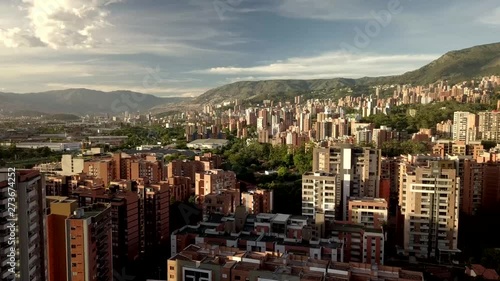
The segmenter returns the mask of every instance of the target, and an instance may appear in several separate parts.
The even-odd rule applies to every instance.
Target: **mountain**
[[[119,91],[107,92],[85,89],[67,89],[65,90],[60,90],[37,93],[20,94],[0,92],[0,111],[7,113],[11,112],[14,113],[18,112],[35,111],[49,114],[68,113],[79,115],[102,113],[118,114],[127,111],[129,112],[146,111],[156,106],[176,103],[187,100],[183,98],[162,98],[151,95],[128,91]]]
[[[401,75],[380,77],[365,77],[357,79],[336,78],[330,79],[304,80],[282,80],[248,81],[237,82],[212,89],[199,96],[195,101],[201,104],[210,102],[217,103],[227,100],[240,99],[245,100],[286,94],[307,93],[314,91],[328,91],[339,90],[346,87],[353,88],[358,87],[365,88],[369,86],[383,85],[402,84],[424,85],[441,80],[447,80],[453,83],[493,74],[500,75],[500,43],[493,43],[449,52],[428,64],[416,70],[405,73]]]

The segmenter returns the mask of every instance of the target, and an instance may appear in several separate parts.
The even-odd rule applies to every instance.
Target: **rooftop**
[[[226,139],[198,139],[188,143],[191,144],[213,144],[226,145],[229,141]]]
[[[286,223],[291,216],[292,215],[286,214],[276,214],[271,220],[271,222],[276,223]]]

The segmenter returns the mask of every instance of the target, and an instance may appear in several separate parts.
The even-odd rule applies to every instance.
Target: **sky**
[[[0,91],[22,93],[74,88],[86,88],[106,91],[129,90],[161,96],[196,96],[211,88],[238,81],[277,79],[315,79],[341,77],[351,78],[400,74],[421,67],[448,51],[500,41],[500,6],[497,0],[470,1],[466,0],[347,0],[68,0],[1,0],[0,5]]]

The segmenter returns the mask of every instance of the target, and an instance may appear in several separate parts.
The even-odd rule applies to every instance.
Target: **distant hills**
[[[6,93],[0,92],[0,114],[16,115],[23,114],[27,115],[54,114],[65,113],[79,115],[102,113],[107,113],[114,115],[126,112],[149,112],[158,113],[183,109],[195,108],[201,104],[214,103],[236,99],[258,101],[265,99],[279,99],[284,97],[289,99],[298,94],[303,94],[310,98],[319,96],[333,98],[349,95],[358,95],[374,92],[368,88],[373,86],[403,84],[423,85],[442,80],[448,80],[453,83],[493,74],[500,75],[500,43],[494,43],[446,53],[436,60],[416,70],[405,73],[401,75],[380,77],[367,77],[356,79],[342,78],[307,80],[286,80],[244,81],[225,85],[208,91],[195,99],[174,97],[168,98],[162,98],[151,95],[128,91],[119,91],[107,92],[85,89],[71,89],[24,94]]]
[[[131,112],[143,112],[151,109],[157,106],[163,106],[185,101],[190,99],[184,98],[162,98],[151,95],[128,91],[119,91],[107,92],[85,89],[67,89],[62,90],[23,94],[5,93],[0,92],[0,109],[4,113],[11,113],[17,115],[24,112],[32,116],[35,112],[50,114],[67,113],[79,115],[102,113],[118,114],[126,111]]]
[[[348,87],[352,88],[358,86],[363,87],[381,85],[404,84],[423,85],[435,82],[441,80],[448,80],[453,83],[493,74],[500,75],[500,43],[492,43],[494,44],[481,45],[465,49],[449,52],[432,62],[416,70],[405,73],[401,75],[380,77],[367,77],[356,79],[340,78],[308,80],[281,80],[247,81],[237,82],[219,87],[208,91],[197,98],[195,101],[201,104],[209,102],[217,103],[226,100],[239,99],[246,100],[258,97],[264,97],[272,93],[276,94],[303,93],[322,90],[333,90]]]

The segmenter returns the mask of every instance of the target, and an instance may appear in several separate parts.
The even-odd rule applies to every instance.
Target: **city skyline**
[[[500,30],[500,10],[494,0],[471,4],[467,1],[448,1],[436,3],[424,3],[406,0],[369,2],[357,1],[348,2],[317,0],[305,2],[300,0],[264,1],[227,0],[205,1],[200,0],[159,2],[155,1],[133,1],[97,0],[93,2],[53,0],[12,1],[0,3],[2,18],[0,25],[0,56],[4,62],[0,76],[2,92],[30,92],[83,87],[106,91],[124,89],[164,96],[196,96],[211,88],[240,80],[295,79],[376,76],[398,74],[423,66],[448,51],[493,42],[493,36]],[[160,78],[160,82],[146,86],[143,79],[152,73]],[[459,32],[468,36],[456,36]]]

